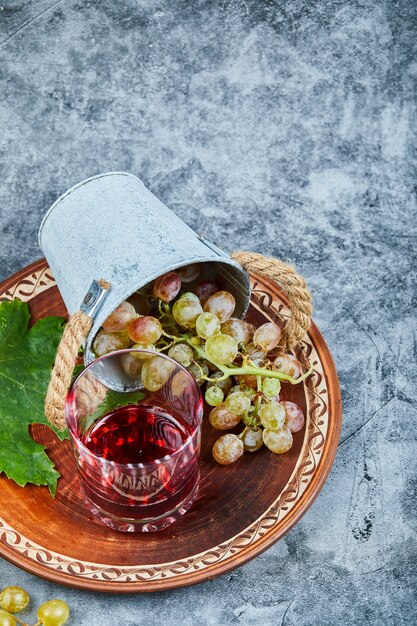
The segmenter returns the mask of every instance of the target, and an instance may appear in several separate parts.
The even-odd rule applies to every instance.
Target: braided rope
[[[249,273],[253,273],[276,280],[283,288],[289,300],[291,312],[291,317],[287,322],[281,340],[280,345],[284,348],[290,349],[297,345],[311,325],[312,305],[312,298],[305,281],[303,277],[299,275],[292,266],[276,258],[264,256],[258,253],[239,251],[232,253],[232,258],[237,262]]]
[[[47,418],[51,424],[62,430],[66,428],[65,411],[65,406],[66,396],[71,385],[72,375],[80,346],[92,327],[93,321],[86,313],[79,311],[71,316],[65,328],[59,345],[55,362],[45,401],[45,413]]]

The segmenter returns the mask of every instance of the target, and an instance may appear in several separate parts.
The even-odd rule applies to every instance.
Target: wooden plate
[[[306,413],[306,428],[295,435],[293,448],[284,455],[275,455],[264,449],[255,454],[246,454],[235,466],[221,467],[212,460],[211,448],[217,435],[205,419],[201,465],[202,475],[200,494],[192,509],[178,522],[163,532],[151,534],[128,534],[112,531],[89,517],[83,506],[75,467],[68,442],[60,443],[47,427],[34,426],[32,433],[36,440],[45,444],[61,475],[56,498],[52,500],[47,488],[28,485],[24,489],[0,475],[0,554],[25,570],[56,582],[75,587],[108,592],[148,592],[190,585],[225,573],[255,557],[282,537],[304,514],[319,492],[328,474],[335,455],[341,426],[341,403],[338,379],[330,353],[315,324],[296,352],[297,357],[314,365],[314,373],[299,386],[283,385],[283,398],[297,402]],[[34,321],[46,315],[66,315],[66,310],[45,260],[39,260],[0,285],[0,300],[20,299],[29,302]],[[253,276],[252,281],[253,292],[248,320],[258,323],[264,320],[273,320],[282,323],[289,314],[286,301],[276,284]]]

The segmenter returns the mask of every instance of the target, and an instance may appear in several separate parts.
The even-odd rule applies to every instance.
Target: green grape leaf
[[[29,425],[33,423],[48,424],[44,411],[44,401],[57,349],[66,320],[59,317],[47,317],[40,320],[29,330],[30,311],[27,304],[16,299],[10,302],[0,302],[0,471],[21,486],[31,483],[38,485],[47,485],[52,495],[55,495],[59,474],[45,452],[45,447],[35,442],[29,433]],[[53,429],[61,439],[67,437],[66,431],[60,432]]]
[[[98,419],[117,408],[134,404],[136,404],[145,397],[145,394],[141,391],[124,392],[108,389],[106,396],[102,402],[98,406],[92,414],[88,416],[83,425],[83,429],[87,429]]]

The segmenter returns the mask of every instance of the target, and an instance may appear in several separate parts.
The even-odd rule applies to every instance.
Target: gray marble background
[[[0,585],[18,583],[29,589],[36,603],[59,596],[71,604],[73,625],[253,625],[266,626],[411,625],[416,623],[417,516],[416,371],[416,168],[415,113],[417,4],[411,0],[199,1],[1,0],[0,7],[0,280],[39,257],[36,234],[43,212],[61,192],[81,179],[109,169],[133,171],[185,221],[229,249],[253,249],[292,261],[306,277],[315,297],[315,318],[334,354],[343,391],[344,421],[339,450],[331,475],[315,504],[288,536],[257,559],[229,575],[188,589],[148,596],[108,596],[62,588],[25,573],[4,561],[0,563]]]

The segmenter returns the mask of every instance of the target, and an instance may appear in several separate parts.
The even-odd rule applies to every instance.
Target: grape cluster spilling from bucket
[[[122,358],[123,369],[128,376],[135,378],[140,375],[145,389],[157,392],[169,378],[171,373],[168,361],[158,358],[156,353],[163,352],[186,368],[201,387],[205,385],[205,400],[211,408],[209,419],[212,426],[219,431],[237,430],[239,425],[244,426],[240,434],[226,433],[219,437],[213,447],[213,456],[218,463],[228,465],[239,459],[245,451],[254,452],[264,445],[274,453],[283,454],[293,445],[293,434],[303,429],[305,419],[302,411],[296,403],[280,400],[281,381],[298,384],[310,373],[293,355],[283,352],[280,346],[281,328],[271,321],[257,327],[232,315],[235,310],[235,298],[230,292],[222,290],[217,277],[204,275],[204,264],[193,264],[164,274],[120,304],[105,320],[93,343],[93,351],[99,357],[112,351],[130,348],[147,350],[156,354],[126,353]]]

